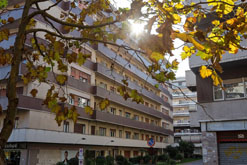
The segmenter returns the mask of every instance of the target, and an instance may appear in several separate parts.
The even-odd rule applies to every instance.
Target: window
[[[134,133],[134,135],[133,139],[139,140],[139,133]]]
[[[168,102],[168,97],[164,95],[161,95],[161,98],[166,102]]]
[[[102,136],[106,136],[106,128],[104,128],[100,127],[99,130],[99,135]]]
[[[116,88],[112,86],[110,86],[110,91],[114,93],[116,92]]]
[[[238,79],[225,80],[223,81],[223,85],[225,89],[226,90],[222,90],[220,86],[214,87],[213,88],[214,96],[214,100],[216,100],[233,99],[243,98],[246,97],[246,88],[245,90],[247,84],[246,83],[246,77],[244,83],[244,79],[240,78]]]
[[[149,119],[147,118],[145,118],[145,122],[148,123],[149,123]]]
[[[19,117],[16,117],[15,120],[14,128],[16,128],[14,129],[18,128],[19,122]]]
[[[244,96],[244,84],[242,79],[233,79],[235,80],[230,80],[224,81],[225,93],[225,98],[228,99],[243,98]]]
[[[107,89],[107,84],[106,84],[102,82],[100,82],[99,87],[101,87],[105,89]]]
[[[68,98],[68,100],[69,104],[74,105],[74,100],[73,96],[70,95]]]
[[[155,124],[153,119],[152,121],[151,119],[151,124],[154,125]]]
[[[119,130],[119,138],[122,138],[122,130]]]
[[[149,103],[147,102],[144,103],[146,104],[144,105],[149,106]]]
[[[74,128],[74,132],[77,133],[86,134],[86,128],[85,124],[81,124],[75,123]]]
[[[87,78],[86,78],[79,76],[79,79],[83,82],[85,83],[88,82]]]
[[[116,115],[116,108],[111,107],[110,109],[110,113],[114,115]]]
[[[160,137],[160,142],[163,142],[163,137]]]
[[[126,139],[130,139],[131,137],[131,133],[127,131],[126,132]]]
[[[80,97],[78,97],[78,106],[84,108],[85,106],[89,106],[90,104],[90,100]]]
[[[130,118],[131,114],[127,112],[126,111],[125,116],[126,118]]]
[[[134,118],[133,119],[137,121],[139,121],[139,116],[138,115],[134,115]]]
[[[122,116],[122,110],[119,110],[119,115]]]
[[[69,132],[69,122],[65,121],[64,120],[63,129],[64,132]]]
[[[214,100],[223,100],[223,89],[222,91],[221,87],[217,86],[218,87],[214,86]]]
[[[146,135],[146,140],[149,140],[149,135]]]
[[[164,108],[162,108],[162,112],[167,115],[169,115],[169,110],[167,110]]]
[[[116,130],[112,129],[110,129],[110,135],[111,137],[115,137],[116,135]]]

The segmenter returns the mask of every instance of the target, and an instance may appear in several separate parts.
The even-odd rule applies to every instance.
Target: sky
[[[183,47],[181,47],[177,49],[176,49],[173,51],[174,57],[171,57],[170,60],[171,61],[175,59],[179,62],[178,70],[176,72],[176,77],[185,77],[185,71],[188,70],[189,70],[189,64],[188,59],[186,59],[182,61],[181,57],[180,56]],[[118,8],[118,7],[122,7],[122,8],[126,7],[130,7],[131,0],[110,0],[114,5],[114,6]],[[183,41],[182,41],[178,39],[177,38],[174,42],[175,48],[176,48],[182,45],[183,45]],[[184,19],[186,18],[182,19],[182,22],[186,20]]]

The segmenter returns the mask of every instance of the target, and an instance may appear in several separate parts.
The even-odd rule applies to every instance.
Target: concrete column
[[[203,164],[206,165],[217,165],[218,163],[218,158],[217,143],[217,139],[216,132],[202,132],[202,144]]]

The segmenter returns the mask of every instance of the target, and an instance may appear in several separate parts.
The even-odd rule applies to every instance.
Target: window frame
[[[230,100],[238,100],[247,98],[247,92],[246,90],[247,86],[246,88],[247,81],[247,77],[241,77],[243,78],[239,78],[231,79],[223,80],[222,84],[223,88],[225,84],[224,81],[228,82],[240,79],[242,80],[244,93],[244,97],[234,98],[226,98],[226,92],[224,90],[220,90],[222,91],[222,99],[215,99],[215,90],[216,86],[213,85],[212,87],[213,89],[213,101],[222,101],[227,100],[225,101]]]

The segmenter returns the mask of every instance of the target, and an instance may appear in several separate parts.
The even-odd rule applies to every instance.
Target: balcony
[[[132,89],[136,89],[138,92],[152,100],[167,107],[167,108],[171,108],[170,104],[169,103],[164,101],[163,99],[152,92],[149,91],[144,88],[140,87],[140,86],[133,82],[128,80],[128,87]],[[124,79],[125,78],[121,75],[120,75],[114,71],[112,71],[104,66],[100,64],[97,63],[96,66],[97,66],[95,71],[101,75],[102,75],[110,79],[115,81],[120,84],[122,85],[124,84],[120,81]]]
[[[173,116],[189,116],[189,111],[174,111],[173,114]]]
[[[100,121],[115,124],[123,126],[130,127],[143,130],[157,133],[165,135],[173,135],[173,131],[166,129],[162,127],[157,126],[143,122],[138,121],[127,118],[121,116],[115,115],[113,115],[109,113],[99,111],[95,110],[94,113],[93,118],[94,118],[98,121]]]
[[[50,108],[49,110],[44,104],[43,106],[43,100],[41,99],[30,97],[31,96],[18,95],[19,100],[17,108],[21,110],[29,110],[40,111],[44,111],[51,112]],[[91,119],[91,116],[86,113],[85,112],[83,108],[77,107],[78,112],[80,116],[78,117],[80,118],[87,119]],[[0,103],[2,106],[3,110],[6,110],[8,105],[8,102],[7,97],[0,97]],[[66,105],[70,107],[72,105]]]
[[[146,114],[151,115],[155,117],[167,120],[171,122],[172,122],[172,120],[170,116],[166,115],[163,113],[159,111],[146,106],[142,104],[138,104],[128,99],[129,100],[123,100],[125,99],[121,96],[117,94],[106,90],[106,89],[99,87],[95,86],[95,95],[101,98],[107,98],[111,101],[117,103],[126,107],[134,109]]]
[[[146,74],[135,67],[134,65],[130,64],[129,63],[129,62],[119,56],[115,55],[117,54],[102,44],[99,44],[94,48],[98,50],[97,54],[98,53],[103,54],[103,55],[109,57],[107,58],[114,59],[119,65],[123,66],[127,65],[128,66],[132,66],[125,69],[127,69],[134,73],[145,81],[146,81],[152,85],[154,86],[154,85],[158,84],[157,81],[156,81]],[[168,90],[164,88],[160,85],[159,88],[161,91],[171,98],[171,95]]]
[[[188,121],[174,121],[173,126],[176,127],[186,127],[190,126],[190,122]]]
[[[195,105],[196,103],[191,101],[189,102],[185,102],[177,103],[173,103],[173,107],[187,107],[191,105]]]
[[[174,136],[188,136],[201,135],[201,132],[196,132],[198,133],[192,132],[176,132],[175,131]]]
[[[21,129],[14,129],[8,141],[9,142],[18,142],[43,143],[64,144],[78,145],[78,144],[82,145],[86,145],[105,146],[106,143],[107,145],[108,146],[131,147],[145,148],[149,148],[146,141],[129,139],[118,138],[114,137],[100,136],[90,135],[75,133],[70,133],[55,131],[36,129],[31,129],[23,128]],[[156,142],[154,148],[164,148],[169,144],[165,143]],[[112,139],[114,141],[110,143],[109,143]]]
[[[120,125],[133,128],[140,129],[148,131],[166,135],[173,135],[173,131],[165,129],[164,128],[145,123],[115,115],[110,114],[99,111],[94,111],[94,113],[92,116],[86,113],[84,109],[79,107],[76,107],[79,114],[79,118],[92,120],[106,122],[118,125]],[[19,100],[18,109],[21,110],[45,111],[50,112],[52,111],[45,106],[41,104],[43,104],[43,100],[42,99],[34,98],[29,96],[19,95]],[[6,110],[8,105],[8,102],[7,97],[0,97],[0,105],[1,103],[3,109]],[[70,107],[72,105],[66,105]],[[172,118],[171,121],[169,122],[172,122]]]

